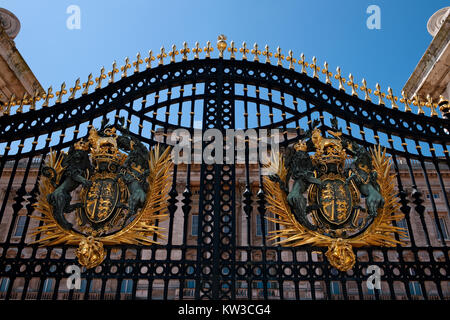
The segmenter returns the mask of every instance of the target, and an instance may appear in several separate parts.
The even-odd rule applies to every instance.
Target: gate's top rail
[[[271,52],[267,44],[262,51],[256,42],[251,50],[244,41],[238,50],[233,40],[228,46],[225,35],[218,36],[217,47],[219,54],[219,58],[224,58],[227,51],[231,60],[236,59],[236,53],[240,52],[242,60],[250,60],[270,64],[275,63],[280,67],[286,67],[293,71],[297,66],[303,74],[309,74],[314,78],[323,80],[327,84],[336,86],[341,91],[346,92],[346,85],[350,91],[352,96],[358,97],[358,88],[364,95],[364,100],[372,102],[371,94],[375,95],[379,106],[389,108],[384,100],[389,100],[390,109],[414,113],[424,116],[437,117],[442,116],[449,112],[448,102],[441,95],[438,102],[433,101],[432,96],[421,97],[417,95],[408,98],[403,90],[400,97],[395,96],[391,87],[387,87],[387,93],[381,91],[381,86],[377,83],[374,90],[368,87],[366,80],[363,78],[359,86],[351,72],[346,79],[338,66],[334,74],[328,68],[328,62],[324,62],[323,67],[319,66],[316,57],[313,57],[311,62],[307,62],[302,52],[299,59],[295,58],[292,50],[288,50],[288,56],[283,54],[281,48],[277,47],[276,52]],[[141,72],[141,65],[145,63],[146,70],[151,69],[153,60],[157,59],[158,67],[168,63],[164,60],[169,56],[169,63],[176,63],[176,55],[182,55],[181,60],[186,62],[193,53],[193,59],[200,59],[200,53],[204,53],[206,59],[211,58],[211,54],[214,50],[209,40],[203,49],[197,41],[193,48],[189,48],[187,43],[183,42],[182,48],[178,51],[176,45],[172,45],[171,50],[167,53],[164,47],[161,47],[160,52],[155,56],[151,49],[144,60],[139,52],[136,56],[136,61],[131,62],[129,58],[125,58],[124,65],[119,68],[115,60],[111,70],[107,72],[103,66],[95,79],[91,72],[83,84],[79,77],[68,91],[65,81],[55,93],[51,85],[46,92],[37,92],[30,98],[26,92],[22,98],[11,96],[8,102],[0,106],[0,111],[3,111],[3,116],[14,114],[20,114],[25,112],[49,107],[52,98],[56,98],[54,105],[61,104],[68,93],[67,101],[75,99],[80,91],[82,96],[88,94],[92,89],[96,90],[116,82],[116,73],[122,72],[121,79],[128,77],[128,70],[134,68],[133,74]],[[36,103],[42,99],[40,107]],[[401,109],[397,103],[403,104]],[[108,77],[108,81],[104,80]]]
[[[198,42],[190,49],[185,41],[179,51],[174,44],[168,54],[162,46],[160,53],[155,56],[151,50],[144,60],[139,53],[133,63],[128,57],[120,69],[115,61],[108,73],[103,67],[98,78],[90,74],[84,84],[77,78],[73,87],[67,90],[65,82],[54,94],[51,86],[46,93],[36,92],[33,97],[24,96],[17,102],[13,96],[4,107],[3,114],[0,118],[0,143],[9,143],[0,153],[8,158],[13,157],[13,152],[9,152],[11,142],[18,142],[20,150],[24,145],[24,139],[31,138],[36,145],[39,135],[52,133],[95,118],[114,110],[126,109],[129,113],[155,125],[171,129],[180,127],[149,116],[151,112],[156,113],[158,109],[170,103],[166,101],[154,104],[137,111],[127,105],[138,99],[145,101],[147,95],[165,89],[189,84],[206,82],[216,76],[216,68],[219,62],[223,65],[223,77],[232,83],[240,83],[278,90],[295,98],[292,106],[269,99],[257,98],[236,94],[236,101],[258,102],[292,115],[291,119],[285,119],[276,126],[298,125],[298,118],[309,117],[315,112],[326,112],[347,122],[348,134],[353,135],[349,126],[351,122],[362,128],[372,129],[375,134],[374,139],[379,142],[378,132],[386,133],[392,147],[392,136],[400,137],[402,143],[395,153],[405,153],[405,139],[416,140],[416,148],[420,148],[418,141],[428,144],[434,154],[434,144],[440,144],[447,158],[449,153],[445,146],[450,144],[449,126],[449,103],[442,97],[436,104],[429,95],[426,102],[416,95],[411,101],[405,95],[400,99],[393,94],[393,90],[389,87],[386,95],[378,83],[373,93],[379,102],[372,102],[371,91],[364,78],[360,87],[351,74],[346,80],[338,67],[335,74],[328,70],[327,62],[322,69],[314,56],[311,63],[306,62],[303,53],[297,61],[290,49],[286,58],[279,47],[273,54],[267,45],[261,51],[256,43],[250,51],[244,41],[239,51],[232,40],[228,46],[225,36],[219,36],[217,47],[219,52],[218,59],[210,57],[214,49],[209,41],[203,49]],[[200,94],[186,94],[170,101],[176,103],[208,98]],[[313,105],[303,112],[297,108],[297,97]],[[363,92],[364,98],[359,98],[357,88]],[[118,71],[122,72],[120,80],[116,81]],[[241,55],[241,60],[235,59],[238,51]],[[158,65],[155,69],[152,64],[156,59]],[[181,55],[181,61],[177,61],[176,55]],[[390,108],[386,104],[385,99],[390,101]],[[204,59],[200,59],[200,53],[205,54]],[[346,86],[352,91],[346,94]],[[299,73],[294,69],[299,64]],[[397,103],[402,103],[404,107],[400,108]],[[285,69],[284,60],[289,64]],[[128,72],[134,67],[133,74]],[[229,55],[229,59],[224,59],[225,55]],[[145,70],[140,66],[145,63]],[[20,151],[21,157],[26,155]],[[193,59],[188,58],[193,54]]]

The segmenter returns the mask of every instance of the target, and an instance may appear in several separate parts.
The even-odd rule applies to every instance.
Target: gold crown
[[[117,135],[114,128],[104,130],[105,136],[100,136],[96,129],[92,128],[89,133],[89,141],[91,148],[91,155],[93,160],[97,162],[112,162],[117,164],[122,165],[126,159],[126,155],[119,151],[117,144]]]
[[[343,147],[340,139],[332,138],[326,138],[322,137],[319,129],[315,128],[312,133],[311,140],[316,148],[316,152],[312,158],[314,162],[327,164],[330,163],[343,164],[347,157],[347,153]],[[340,137],[339,133],[329,132],[334,136]]]
[[[79,141],[74,144],[74,147],[76,150],[89,151],[90,147],[90,146],[89,142],[86,142],[82,140]]]

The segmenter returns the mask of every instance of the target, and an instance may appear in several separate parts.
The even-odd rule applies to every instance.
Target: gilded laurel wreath
[[[329,247],[326,255],[331,265],[342,271],[350,270],[354,265],[356,259],[351,247],[374,246],[387,246],[392,247],[403,243],[395,238],[394,234],[405,237],[404,229],[392,225],[392,221],[398,221],[403,218],[403,214],[397,214],[399,207],[396,196],[394,176],[391,172],[390,157],[386,157],[386,151],[379,146],[371,150],[372,165],[376,173],[377,181],[380,187],[380,193],[384,200],[384,205],[377,209],[377,214],[370,225],[355,236],[346,238],[327,235],[319,229],[312,230],[300,222],[293,213],[287,199],[287,194],[279,184],[268,176],[264,176],[264,187],[267,195],[268,209],[275,217],[267,217],[268,220],[280,225],[280,230],[271,231],[270,240],[277,240],[276,244],[293,247],[302,245],[323,246]],[[269,168],[272,172],[276,172],[279,178],[284,181],[287,174],[283,156],[273,154]]]
[[[78,228],[67,228],[55,218],[55,206],[49,202],[49,195],[55,192],[56,186],[60,184],[65,167],[63,165],[64,158],[68,154],[62,153],[58,158],[55,151],[51,152],[46,162],[46,167],[53,169],[55,174],[54,181],[42,174],[40,188],[40,195],[35,207],[42,215],[31,217],[42,221],[42,225],[38,227],[33,234],[41,237],[34,242],[46,246],[52,246],[62,244],[79,245],[76,253],[79,263],[88,268],[96,267],[105,259],[104,245],[130,244],[135,245],[150,245],[156,243],[153,236],[163,237],[160,227],[155,222],[164,220],[167,216],[167,202],[171,182],[170,171],[172,165],[169,147],[163,150],[157,144],[148,154],[148,172],[146,180],[148,186],[145,196],[145,204],[139,209],[135,209],[134,219],[127,223],[128,217],[123,209],[112,206],[102,211],[107,213],[113,210],[118,212],[115,216],[111,213],[111,222],[104,227],[99,229],[83,227],[79,218],[81,211],[77,213]],[[88,192],[93,193],[95,183],[103,183],[103,189],[110,189],[119,183],[108,178],[95,180],[95,174],[89,178],[94,182],[82,187],[87,190],[79,192],[84,203],[84,208],[75,210],[83,210],[88,212],[86,203],[89,203]],[[108,203],[109,199],[103,195],[97,196],[96,206],[100,206],[102,201]],[[126,199],[131,199],[129,188],[123,185],[119,192],[125,192]],[[102,212],[94,211],[96,218]],[[117,230],[109,231],[113,226]],[[93,226],[96,221],[92,220]],[[120,197],[117,192],[116,197]]]

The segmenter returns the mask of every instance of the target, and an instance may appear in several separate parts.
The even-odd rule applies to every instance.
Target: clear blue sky
[[[426,29],[427,20],[437,10],[448,5],[448,1],[433,0],[425,1],[397,0],[386,1],[372,0],[344,1],[290,1],[246,0],[208,1],[192,0],[188,1],[116,0],[8,0],[0,2],[0,6],[12,11],[21,21],[21,30],[15,41],[18,48],[45,89],[51,84],[55,90],[64,80],[70,87],[79,76],[84,83],[91,72],[96,76],[103,64],[108,71],[114,59],[121,65],[126,55],[133,59],[139,50],[145,57],[150,48],[157,52],[162,44],[168,49],[174,42],[179,48],[184,40],[192,47],[196,40],[204,46],[208,39],[215,44],[218,34],[222,33],[239,45],[245,40],[250,46],[256,41],[262,48],[266,43],[273,49],[280,46],[285,54],[291,48],[297,58],[303,51],[308,61],[315,55],[321,66],[326,59],[333,72],[338,65],[346,77],[350,71],[359,83],[364,76],[372,89],[378,81],[384,90],[389,84],[398,96],[403,86],[432,39]],[[73,3],[81,8],[81,30],[66,29],[67,7]],[[369,30],[366,26],[367,17],[366,8],[372,4],[378,5],[381,10],[381,30]]]

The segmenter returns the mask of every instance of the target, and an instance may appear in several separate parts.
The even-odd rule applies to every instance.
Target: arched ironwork
[[[336,74],[318,66],[315,58],[308,64],[302,54],[297,61],[290,50],[286,59],[279,48],[272,54],[267,46],[262,53],[256,45],[251,51],[245,44],[239,49],[242,59],[236,59],[238,49],[223,37],[218,40],[218,57],[211,57],[213,48],[209,42],[203,50],[198,44],[190,50],[185,43],[180,51],[173,46],[166,64],[167,54],[164,49],[154,58],[152,51],[145,60],[139,54],[133,63],[126,59],[120,80],[115,79],[120,71],[115,62],[109,74],[103,69],[98,77],[91,76],[81,85],[79,79],[69,91],[64,83],[58,91],[37,92],[33,97],[12,98],[4,107],[0,120],[0,170],[4,184],[0,214],[3,228],[0,243],[0,261],[1,297],[7,299],[147,298],[180,299],[192,298],[211,299],[241,298],[246,299],[403,299],[444,299],[450,296],[448,269],[449,262],[448,235],[445,224],[449,211],[449,136],[448,103],[443,98],[436,104],[429,96],[424,102],[418,97],[397,99],[389,87],[388,94],[382,92],[378,83],[373,97],[364,79],[360,88],[365,98],[360,98],[353,77],[345,80],[339,67]],[[381,144],[392,157],[402,211],[405,215],[404,224],[410,237],[406,247],[360,249],[354,270],[342,273],[322,262],[324,249],[311,247],[287,248],[276,246],[266,240],[268,221],[260,167],[249,163],[248,142],[244,164],[191,164],[175,166],[168,207],[167,238],[162,244],[149,247],[123,246],[108,248],[105,263],[93,270],[85,270],[81,276],[87,281],[82,290],[68,290],[65,286],[66,266],[76,263],[72,247],[42,248],[30,244],[33,238],[29,216],[38,214],[33,209],[39,190],[39,174],[43,159],[53,150],[60,152],[87,134],[88,126],[98,126],[103,119],[115,123],[124,116],[130,124],[130,131],[148,145],[167,143],[173,130],[183,128],[194,134],[195,130],[220,129],[280,129],[282,133],[281,145],[293,143],[317,118],[323,131],[331,128],[330,119],[336,117],[345,137],[366,146]],[[368,291],[366,269],[370,264],[382,267],[383,291]],[[151,66],[156,57],[159,66]],[[425,182],[419,189],[419,178]],[[133,75],[126,73],[134,67]],[[440,195],[438,204],[435,193]],[[206,56],[200,59],[202,50]]]

